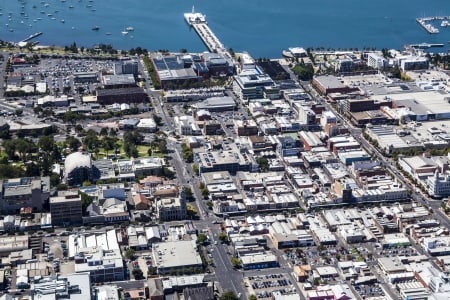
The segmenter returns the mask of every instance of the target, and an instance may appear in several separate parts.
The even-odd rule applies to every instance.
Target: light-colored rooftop
[[[175,268],[179,267],[197,265],[201,265],[202,261],[200,256],[197,251],[196,247],[196,243],[193,239],[189,241],[169,241],[152,245],[153,256],[155,260],[155,265],[159,268]]]

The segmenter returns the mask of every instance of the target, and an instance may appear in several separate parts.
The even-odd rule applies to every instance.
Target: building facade
[[[50,203],[50,210],[52,218],[52,225],[56,226],[74,224],[82,224],[82,209],[81,196],[76,192],[67,192],[55,197],[51,197],[49,201]]]
[[[438,172],[435,172],[434,176],[432,176],[428,177],[427,184],[428,188],[428,192],[432,197],[439,198],[446,197],[450,195],[450,175],[448,174],[443,175],[445,176],[440,176]]]
[[[2,206],[1,207],[3,213],[12,213],[17,212],[24,207],[30,207],[34,211],[41,211],[44,204],[49,199],[50,185],[50,181],[49,177],[37,177],[33,178],[29,177],[22,177],[24,178],[19,178],[4,180],[1,183],[2,188],[0,197]]]

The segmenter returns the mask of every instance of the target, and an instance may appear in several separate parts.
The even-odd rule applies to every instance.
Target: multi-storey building
[[[160,199],[156,201],[156,207],[158,215],[160,221],[166,221],[181,220],[186,219],[187,215],[187,210],[186,203],[184,197],[176,197],[172,198],[166,198]]]
[[[0,183],[2,188],[0,197],[2,206],[1,207],[3,213],[12,213],[17,212],[24,207],[29,207],[36,211],[41,211],[44,203],[49,200],[50,182],[49,177],[37,177],[33,178],[29,177],[22,177],[24,178],[19,178],[4,180]]]
[[[76,192],[67,192],[61,193],[61,192],[55,197],[51,197],[49,201],[50,203],[50,210],[52,218],[52,225],[62,225],[77,224],[81,224],[82,220],[82,209],[81,196]]]
[[[435,176],[432,176],[428,177],[427,183],[428,189],[428,193],[433,197],[438,198],[445,197],[450,195],[450,176],[448,173],[443,176],[439,176],[441,175],[436,171],[434,175]]]

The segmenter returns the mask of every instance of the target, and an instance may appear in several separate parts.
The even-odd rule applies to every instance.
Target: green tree
[[[199,234],[198,234],[197,238],[197,242],[200,244],[204,244],[208,239],[206,235],[202,233],[201,233]]]
[[[15,142],[12,140],[7,140],[3,142],[2,145],[4,149],[4,151],[8,157],[8,159],[12,160],[15,158],[16,150]]]
[[[109,135],[109,136],[113,137],[117,136],[117,133],[115,129],[114,128],[110,128]]]
[[[42,158],[39,163],[39,168],[41,171],[43,176],[48,176],[52,174],[51,169],[52,168],[48,153],[43,153],[41,157]]]
[[[83,192],[79,191],[79,193],[81,197],[81,201],[82,205],[83,213],[85,213],[87,208],[93,201],[92,197],[87,194]]]
[[[153,114],[153,118],[157,126],[161,126],[162,124],[162,118],[159,116],[155,114]]]
[[[57,190],[60,191],[64,191],[68,190],[68,186],[65,184],[58,184],[57,186]]]
[[[207,199],[209,195],[209,191],[208,188],[204,187],[206,188],[201,189],[201,194],[203,198]]]
[[[232,258],[231,256],[231,262],[232,266],[236,268],[240,268],[241,266],[241,261],[237,258],[233,256]]]
[[[66,111],[62,117],[62,118],[65,123],[75,124],[77,120],[81,119],[81,116],[75,112],[71,111]]]
[[[229,241],[228,235],[224,232],[220,232],[218,237],[221,242],[225,243]]]
[[[93,151],[101,146],[101,141],[98,136],[97,132],[91,129],[89,129],[86,133],[86,135],[83,140],[83,143],[88,151]]]
[[[137,158],[139,155],[137,148],[135,145],[132,145],[124,144],[124,150],[126,155],[130,158],[132,157]],[[125,145],[129,145],[126,147],[125,149]]]
[[[257,300],[257,299],[256,295],[252,294],[253,295],[250,295],[248,299],[251,300]]]
[[[133,259],[135,255],[135,251],[131,248],[128,248],[125,253],[125,257],[128,259]]]
[[[83,181],[82,186],[85,187],[93,185],[92,184],[90,181],[86,180],[87,181]]]
[[[141,280],[145,278],[144,277],[142,270],[138,269],[133,269],[132,273],[133,277],[137,280]]]
[[[113,150],[115,146],[116,141],[117,143],[117,138],[115,137],[108,136],[104,136],[104,137],[102,140],[102,145],[106,153],[106,156],[108,156],[109,151]]]
[[[181,143],[182,155],[184,160],[188,163],[192,163],[193,161],[193,153],[192,149],[190,149],[188,145],[184,143],[182,145]]]
[[[224,292],[223,292],[219,299],[222,300],[239,300],[239,299],[235,293],[236,292],[230,291],[226,291]]]
[[[392,69],[391,74],[393,78],[401,79],[401,71],[399,67],[397,66],[396,66]]]
[[[19,139],[9,140],[5,140],[3,143],[3,147],[9,159],[16,159],[16,155],[17,153],[24,163],[31,155],[36,149],[36,145],[31,140],[22,138],[17,138]]]
[[[57,174],[51,174],[50,177],[50,183],[51,187],[57,187],[60,182],[60,176]]]
[[[262,172],[267,172],[269,169],[269,163],[267,158],[265,157],[260,157],[256,159],[256,163],[257,162],[259,166],[259,170]]]
[[[314,75],[314,70],[312,65],[308,64],[304,64],[300,63],[301,64],[297,64],[293,69],[293,72],[297,75],[299,79],[303,81],[307,81],[312,80],[312,79]]]
[[[158,145],[159,152],[163,153],[163,154],[167,153],[167,142],[164,138],[162,141],[161,139]]]
[[[40,176],[40,169],[39,165],[33,162],[31,162],[26,164],[26,170],[25,175],[29,177]]]
[[[194,206],[190,204],[188,204],[186,205],[187,211],[187,215],[192,218],[196,217],[198,213]]]
[[[72,136],[68,136],[65,141],[64,143],[66,147],[70,149],[72,151],[77,151],[81,145],[81,144],[80,140]]]
[[[192,190],[189,186],[185,186],[184,189],[186,199],[190,199],[189,200],[193,199],[193,194]]]
[[[107,136],[108,134],[108,129],[105,127],[101,128],[99,135],[100,134],[102,136]]]
[[[164,166],[163,169],[163,174],[167,179],[171,179],[175,178],[175,172],[168,168],[169,167]]]
[[[47,153],[53,150],[54,146],[54,140],[53,136],[49,135],[50,136],[40,136],[38,141],[38,145],[40,149],[44,152],[48,152]]]
[[[9,139],[10,137],[10,127],[6,122],[0,129],[0,138],[3,139]]]
[[[213,207],[213,202],[208,200],[208,201],[205,202],[205,205],[209,208],[207,209],[212,209]]]

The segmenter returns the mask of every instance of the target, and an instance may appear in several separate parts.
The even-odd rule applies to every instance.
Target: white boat
[[[184,13],[184,16],[185,20],[188,24],[192,26],[194,24],[199,24],[203,23],[206,24],[206,15],[200,14],[202,13],[195,12],[194,6],[193,5],[192,10],[190,13]]]
[[[134,28],[130,26],[131,27],[127,27],[126,30],[126,31],[130,32],[128,31],[134,31]]]
[[[122,31],[121,34],[123,35],[127,35],[129,32],[125,30],[126,31]]]
[[[448,20],[444,20],[442,21],[440,26],[443,27],[445,27],[450,26],[450,22]]]

